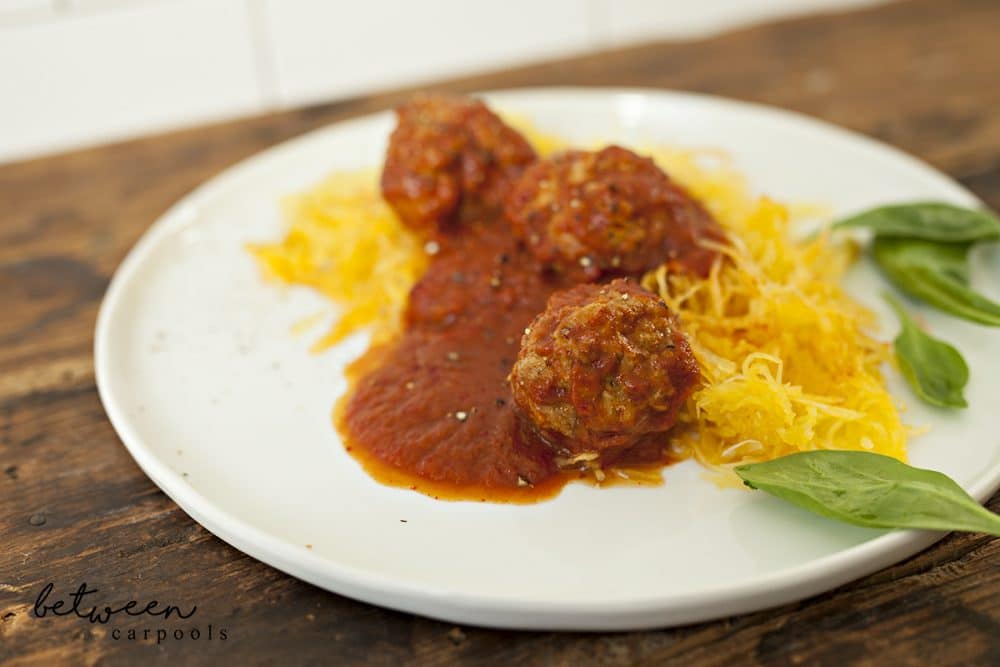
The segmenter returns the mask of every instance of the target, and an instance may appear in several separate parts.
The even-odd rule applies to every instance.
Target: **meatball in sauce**
[[[716,256],[696,239],[722,237],[708,213],[647,160],[614,146],[594,154],[574,152],[539,163],[528,143],[480,102],[457,97],[421,96],[399,110],[382,177],[384,196],[403,221],[435,242],[427,273],[412,288],[398,338],[367,351],[349,370],[350,388],[338,407],[338,425],[348,450],[376,480],[441,498],[530,503],[554,495],[572,478],[599,479],[600,466],[630,469],[668,464],[669,430],[698,375],[679,323],[659,299],[631,282],[666,261],[672,270],[703,272]],[[560,217],[560,211],[578,211],[583,217]]]
[[[667,262],[675,270],[688,271],[705,277],[717,253],[709,245],[724,240],[719,226],[701,204],[671,180],[649,159],[617,146],[610,146],[596,152],[567,151],[536,163],[522,174],[507,200],[506,213],[515,231],[539,260],[554,269],[581,280],[595,280],[605,276],[638,274]]]
[[[551,296],[546,309],[529,326],[509,378],[515,403],[537,433],[564,458],[598,460],[603,464],[613,463],[622,453],[648,435],[664,435],[674,424],[680,409],[700,377],[697,363],[673,313],[660,298],[623,278],[604,285],[584,284]]]
[[[535,152],[521,135],[509,127],[480,101],[465,97],[437,94],[418,95],[397,110],[398,124],[390,138],[381,183],[384,197],[396,211],[404,223],[417,230],[431,231],[457,220],[460,207],[480,207],[483,215],[489,215],[500,206],[510,184],[523,168],[536,160]]]

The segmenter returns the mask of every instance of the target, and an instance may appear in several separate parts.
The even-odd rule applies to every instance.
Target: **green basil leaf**
[[[901,331],[894,341],[894,350],[902,373],[917,395],[925,402],[942,407],[968,407],[962,391],[969,380],[969,369],[962,355],[951,345],[932,337],[918,327],[897,298],[886,292],[883,296],[896,313],[901,323]]]
[[[977,293],[968,286],[969,272],[967,258],[968,245],[958,244],[942,244],[924,240],[888,238],[877,237],[872,244],[872,255],[884,274],[900,289],[942,310],[970,321],[992,326],[1000,326],[1000,305]]]
[[[841,220],[834,224],[834,228],[869,228],[879,237],[900,237],[947,242],[971,242],[1000,239],[1000,220],[988,211],[963,208],[946,203],[932,202],[916,202],[907,204],[892,205],[873,208]]]
[[[794,454],[766,462],[735,467],[735,471],[749,487],[761,490],[823,516],[861,526],[885,529],[919,529],[978,532],[1000,535],[1000,517],[981,506],[954,481],[942,473],[909,466],[890,457],[869,452],[821,450]]]
[[[876,259],[888,258],[894,266],[909,268],[918,267],[924,268],[953,277],[964,285],[969,285],[968,244],[943,244],[925,240],[877,238],[873,243],[872,251]]]

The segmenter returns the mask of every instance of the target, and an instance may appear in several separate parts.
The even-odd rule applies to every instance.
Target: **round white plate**
[[[293,324],[329,305],[307,289],[282,289],[264,282],[243,244],[281,237],[279,200],[337,169],[379,166],[394,118],[387,112],[325,128],[263,152],[206,183],[158,220],[122,263],[106,295],[96,329],[96,374],[102,400],[116,430],[143,471],[194,519],[235,547],[285,572],[340,594],[384,606],[460,623],[516,628],[596,630],[634,629],[691,622],[760,609],[816,594],[905,558],[934,542],[941,534],[911,531],[890,534],[843,525],[808,514],[763,494],[719,489],[691,461],[670,467],[660,488],[569,486],[554,500],[527,506],[440,501],[376,483],[346,454],[331,423],[331,407],[344,388],[343,367],[366,348],[363,335],[319,356],[308,353],[310,338],[290,334]],[[892,148],[799,115],[752,105],[687,94],[628,90],[540,89],[487,94],[495,108],[529,118],[542,128],[579,142],[607,138],[622,143],[722,147],[758,190],[785,201],[826,202],[839,214],[899,200],[936,199],[976,206],[976,198],[941,174]],[[935,333],[961,348],[972,370],[967,411],[935,411],[915,401],[897,377],[891,390],[908,403],[907,422],[933,429],[910,444],[913,464],[946,472],[982,501],[1000,485],[1000,435],[995,423],[996,396],[1000,394],[1000,333],[913,305]],[[882,316],[885,336],[895,335],[896,324],[877,295],[883,281],[864,263],[849,275],[849,289]],[[980,288],[1000,285],[1000,254],[994,246],[976,254],[975,279]]]

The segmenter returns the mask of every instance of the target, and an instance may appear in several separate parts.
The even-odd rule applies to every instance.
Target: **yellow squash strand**
[[[324,350],[355,331],[370,328],[375,342],[386,340],[399,330],[401,314],[411,288],[427,267],[427,259],[420,240],[402,224],[381,197],[376,172],[337,173],[308,191],[288,198],[283,204],[287,229],[284,239],[276,243],[252,245],[250,249],[268,275],[284,283],[311,286],[342,306],[344,310],[330,331],[314,344],[314,350]]]
[[[719,247],[722,256],[707,279],[668,274],[663,267],[646,275],[643,285],[658,293],[680,317],[704,376],[681,416],[688,429],[673,442],[680,456],[693,457],[713,469],[723,470],[737,464],[770,459],[795,452],[819,449],[848,449],[874,451],[905,460],[907,432],[879,369],[890,358],[889,347],[868,334],[875,324],[873,315],[844,293],[838,282],[856,254],[851,245],[833,243],[826,233],[807,241],[794,241],[788,208],[766,198],[751,195],[743,178],[718,156],[712,156],[713,168],[701,166],[705,156],[683,151],[654,150],[654,159],[709,207],[731,237],[728,245]]]

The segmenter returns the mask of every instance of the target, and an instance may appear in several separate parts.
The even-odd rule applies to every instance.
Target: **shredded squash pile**
[[[727,231],[731,242],[718,248],[722,255],[707,279],[669,274],[662,268],[645,275],[644,286],[658,293],[680,317],[702,371],[702,381],[680,417],[690,428],[673,442],[679,456],[690,457],[715,470],[813,449],[848,449],[874,451],[905,460],[907,432],[879,369],[890,357],[890,348],[866,333],[875,324],[873,315],[844,293],[837,283],[855,256],[853,246],[833,243],[826,233],[807,241],[794,241],[789,209],[775,201],[751,195],[743,177],[728,166],[723,156],[679,151],[652,151],[657,163],[703,201]],[[705,157],[715,164],[704,167]]]
[[[355,331],[371,328],[374,343],[388,339],[399,329],[401,314],[411,288],[427,267],[427,257],[420,240],[402,224],[380,196],[377,172],[345,173],[334,174],[308,191],[289,197],[283,204],[287,233],[278,243],[251,245],[250,249],[268,275],[282,282],[313,287],[343,307],[343,311],[330,330],[313,345],[315,351],[327,348]]]
[[[889,347],[866,333],[874,324],[873,316],[839,289],[838,280],[854,258],[851,246],[834,244],[825,233],[805,242],[794,241],[789,208],[751,193],[743,177],[718,152],[658,149],[646,150],[668,174],[700,199],[729,233],[730,243],[719,247],[722,257],[707,279],[667,274],[663,267],[644,276],[643,285],[660,295],[680,317],[702,371],[702,381],[690,399],[672,436],[676,454],[722,472],[736,465],[814,449],[850,449],[874,451],[905,460],[906,431],[879,369],[890,357]],[[340,174],[284,202],[288,230],[282,241],[250,247],[267,274],[285,283],[312,286],[344,307],[344,314],[313,348],[322,349],[363,328],[371,328],[376,341],[390,337],[397,331],[409,291],[428,263],[421,241],[401,224],[379,194],[376,173]],[[542,156],[564,147],[566,143],[512,119]]]

